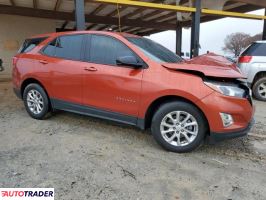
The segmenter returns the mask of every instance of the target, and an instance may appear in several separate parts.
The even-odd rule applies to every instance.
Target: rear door
[[[82,51],[84,39],[84,35],[64,35],[66,36],[61,36],[52,41],[48,46],[43,49],[41,57],[39,60],[39,67],[47,69],[47,74],[42,74],[50,79],[49,86],[49,90],[52,100],[57,100],[72,103],[82,104],[83,75],[84,71],[81,60],[83,56]]]
[[[138,116],[138,111],[140,99],[142,75],[143,75],[143,69],[136,69],[132,67],[124,66],[118,66],[116,63],[116,59],[120,56],[135,56],[139,59],[135,53],[126,45],[119,40],[113,37],[105,35],[98,35],[88,35],[88,38],[86,46],[85,56],[86,66],[84,86],[84,104],[88,106],[92,106],[99,109],[131,116]]]

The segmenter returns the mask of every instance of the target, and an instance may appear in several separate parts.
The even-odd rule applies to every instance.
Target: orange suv
[[[57,109],[115,121],[135,126],[144,129],[150,128],[155,139],[161,146],[170,151],[179,152],[186,152],[196,149],[207,137],[212,143],[220,140],[242,136],[247,134],[252,124],[254,111],[250,95],[250,89],[238,79],[244,78],[238,71],[230,67],[214,66],[199,64],[188,64],[179,57],[162,46],[148,39],[139,36],[121,33],[93,31],[81,31],[77,32],[56,33],[40,35],[30,38],[25,41],[18,53],[13,59],[13,85],[15,93],[23,99],[26,109],[30,116],[36,119],[44,119],[47,113]]]

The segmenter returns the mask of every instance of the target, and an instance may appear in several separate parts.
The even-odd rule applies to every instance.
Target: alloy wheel
[[[198,135],[199,127],[198,123],[194,116],[193,116],[187,112],[183,111],[174,111],[169,113],[163,118],[161,122],[160,127],[161,134],[165,141],[170,144],[174,146],[186,146],[193,142],[197,136]]]
[[[44,105],[43,97],[42,96],[37,90],[33,89],[29,91],[27,95],[27,105],[30,111],[35,114],[39,114],[43,111]]]
[[[258,91],[259,95],[263,98],[266,98],[266,82],[261,83],[258,87]]]

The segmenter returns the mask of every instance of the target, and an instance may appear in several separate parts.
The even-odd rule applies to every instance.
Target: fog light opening
[[[224,127],[228,127],[233,124],[234,120],[233,122],[233,118],[230,114],[224,113],[220,113],[220,114],[223,124]]]

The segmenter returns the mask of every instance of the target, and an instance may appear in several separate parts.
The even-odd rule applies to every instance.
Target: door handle
[[[48,61],[44,60],[40,60],[38,61],[42,64],[48,64]]]
[[[97,71],[97,68],[93,67],[85,67],[84,70],[89,71]]]

